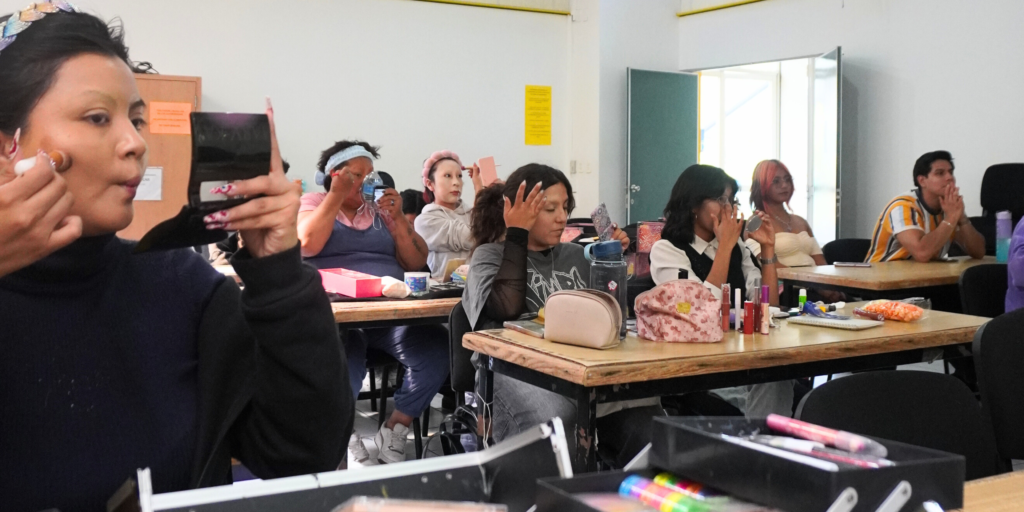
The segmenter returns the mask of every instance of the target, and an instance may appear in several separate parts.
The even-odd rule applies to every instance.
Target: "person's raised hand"
[[[743,219],[734,205],[722,207],[718,217],[715,218],[714,232],[719,243],[719,250],[731,251],[741,236],[743,229]]]
[[[13,154],[0,156],[0,277],[28,266],[77,240],[82,235],[82,220],[77,216],[68,216],[73,199],[62,176],[55,171],[49,158],[40,152],[35,165],[21,176],[15,176],[14,167],[21,157],[20,150]]]
[[[235,182],[218,188],[213,192],[231,197],[255,197],[246,203],[208,215],[204,219],[208,229],[238,230],[246,248],[257,259],[286,251],[298,245],[297,217],[302,187],[286,178],[276,136],[273,108],[268,97],[266,112],[269,118],[271,137],[271,162],[269,175]]]
[[[514,206],[508,197],[503,196],[504,202],[504,217],[506,228],[521,228],[529,231],[533,226],[538,216],[544,201],[544,196],[541,189],[541,184],[537,183],[525,198],[526,184],[525,181],[519,185]]]
[[[763,247],[775,245],[775,230],[774,225],[769,215],[761,211],[755,211],[755,215],[761,219],[762,223],[759,228],[748,236],[758,242]]]
[[[959,192],[959,188],[952,184],[947,187],[945,194],[939,196],[940,206],[943,212],[943,219],[947,221],[955,227],[959,222],[964,210],[964,204]]]
[[[478,164],[474,164],[468,167],[467,168],[472,184],[473,184],[475,193],[479,193],[485,187],[483,183],[481,172]]]
[[[385,212],[393,219],[404,218],[403,211],[402,212],[403,205],[401,195],[394,189],[389,188],[385,190],[381,197],[377,200],[377,204],[380,209]]]
[[[628,250],[631,240],[624,231],[619,228],[617,224],[613,224],[614,231],[612,235],[612,239],[620,241],[624,252]]]
[[[338,197],[342,199],[348,197],[351,192],[361,186],[362,182],[357,173],[346,165],[345,166],[330,173],[331,179],[331,188],[328,192],[329,196]]]

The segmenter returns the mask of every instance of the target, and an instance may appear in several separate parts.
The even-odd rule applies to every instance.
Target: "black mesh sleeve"
[[[528,248],[527,250],[528,231],[520,228],[508,228],[504,243],[502,263],[495,277],[488,297],[485,304],[483,313],[490,319],[498,322],[516,319],[526,311],[527,269]]]

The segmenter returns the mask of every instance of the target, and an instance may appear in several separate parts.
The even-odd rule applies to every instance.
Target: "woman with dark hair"
[[[434,277],[442,280],[449,261],[467,258],[473,245],[470,229],[470,215],[461,198],[463,185],[463,170],[467,169],[477,195],[484,188],[478,165],[464,167],[457,154],[451,151],[444,150],[435,152],[424,162],[422,177],[424,188],[423,197],[427,204],[415,223],[416,230],[425,240],[429,248],[428,264]]]
[[[270,175],[223,186],[211,193],[256,198],[206,218],[209,229],[238,230],[246,245],[230,260],[247,287],[241,292],[190,248],[133,255],[135,244],[115,237],[133,220],[132,202],[146,165],[145,105],[138,92],[120,30],[59,1],[40,4],[6,19],[5,38],[0,45],[0,143],[8,148],[19,131],[23,155],[62,150],[71,164],[61,175],[75,201],[67,213],[80,218],[82,236],[68,246],[0,279],[0,410],[0,495],[9,510],[104,510],[108,498],[140,468],[151,468],[155,493],[231,483],[231,457],[239,459],[259,478],[274,478],[336,469],[345,456],[344,439],[352,429],[353,403],[343,384],[347,376],[333,315],[317,274],[300,261],[295,217],[299,202],[298,187],[286,179],[274,134],[273,112],[268,102],[272,140]],[[36,158],[36,172],[55,172],[50,158]]]
[[[771,305],[778,305],[778,290],[775,266],[777,262],[774,251],[775,233],[771,219],[761,211],[754,212],[762,221],[762,226],[749,236],[761,245],[760,269],[754,264],[749,250],[740,240],[744,224],[735,196],[738,188],[736,181],[719,168],[705,165],[692,165],[683,171],[674,186],[665,213],[666,221],[661,240],[653,245],[651,255],[651,272],[656,285],[682,278],[704,284],[716,298],[722,299],[722,284],[729,284],[732,290],[743,290],[745,299],[752,302],[761,292],[759,284],[768,285]],[[717,390],[713,392],[736,406],[749,417],[764,417],[771,413],[791,415],[793,402],[793,382],[782,382]]]
[[[484,189],[477,198],[472,214],[472,232],[477,245],[472,254],[463,304],[471,324],[475,329],[500,328],[504,321],[514,320],[526,313],[537,313],[552,292],[563,290],[588,288],[590,267],[579,245],[560,243],[560,237],[575,203],[570,182],[560,171],[540,164],[529,164],[515,171],[505,184],[496,184]],[[552,392],[496,373],[494,383],[494,438],[499,441],[558,416],[570,428],[575,424],[576,408],[574,401]],[[599,404],[597,429],[600,443],[615,455],[614,465],[621,468],[651,440],[651,416],[663,415],[658,398],[643,400]],[[614,236],[628,248],[629,240],[623,231],[616,229]],[[576,436],[570,436],[570,444],[575,444]]]
[[[373,160],[379,157],[378,149],[365,142],[341,141],[324,151],[319,159],[317,181],[328,191],[303,195],[298,215],[298,235],[306,261],[318,268],[343,268],[376,276],[387,276],[403,281],[405,271],[421,271],[426,264],[427,246],[403,214],[401,196],[391,187],[374,203],[363,200],[360,184],[373,170]],[[345,341],[352,398],[358,397],[366,371],[368,347],[390,354],[409,370],[395,394],[395,410],[376,435],[375,442],[379,449],[378,462],[391,463],[405,461],[406,435],[413,420],[426,409],[447,378],[448,372],[447,330],[440,326],[403,327],[350,330],[351,335]],[[349,440],[349,450],[357,462],[367,461],[370,456],[361,439],[354,433]]]

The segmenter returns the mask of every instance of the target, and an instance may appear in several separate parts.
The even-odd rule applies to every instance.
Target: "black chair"
[[[982,413],[981,407],[971,390],[956,378],[937,373],[918,371],[878,371],[851,375],[828,382],[807,394],[799,405],[795,417],[803,421],[873,437],[916,445],[962,455],[966,457],[966,476],[968,480],[991,476],[1009,470],[998,455],[992,430]]]
[[[475,369],[471,360],[473,352],[463,347],[462,340],[465,334],[473,330],[461,301],[452,311],[449,318],[450,347],[450,380],[452,389],[456,392],[457,405],[464,405],[465,392],[475,392]]]
[[[862,262],[866,259],[871,243],[871,239],[864,239],[850,238],[848,239],[839,239],[829,242],[822,248],[823,254],[827,264],[832,265],[836,262]]]
[[[974,364],[977,372],[983,407],[991,419],[999,454],[1004,459],[1024,459],[1024,369],[1024,343],[1021,338],[1021,332],[1024,327],[1024,309],[1010,312],[993,319],[978,330],[973,341]]]
[[[969,268],[962,273],[959,279],[959,287],[963,314],[993,318],[1000,316],[1005,312],[1005,298],[1008,286],[1007,264],[984,264]]]
[[[975,228],[985,237],[986,245],[986,254],[995,255],[995,216],[996,212],[1007,210],[1011,212],[1014,227],[1024,216],[1024,163],[1008,163],[992,165],[986,170],[982,180],[980,201],[983,210],[981,217],[974,217],[970,219]]]

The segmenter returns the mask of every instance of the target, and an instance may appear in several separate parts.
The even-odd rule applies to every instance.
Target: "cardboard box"
[[[381,278],[345,269],[320,269],[320,273],[325,290],[354,298],[363,298],[380,297],[382,293]]]

